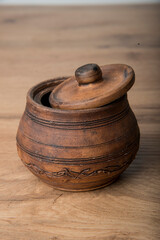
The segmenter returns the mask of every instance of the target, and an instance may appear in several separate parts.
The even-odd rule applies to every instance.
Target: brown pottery
[[[58,189],[73,191],[85,191],[100,188],[110,184],[115,181],[118,177],[130,164],[135,157],[139,147],[139,130],[136,119],[129,105],[127,98],[127,92],[134,82],[134,72],[132,68],[126,65],[118,64],[108,65],[100,67],[95,64],[88,64],[76,70],[75,77],[54,79],[42,82],[30,89],[27,95],[27,101],[25,110],[20,122],[17,134],[17,147],[19,156],[26,167],[33,173],[44,181]]]

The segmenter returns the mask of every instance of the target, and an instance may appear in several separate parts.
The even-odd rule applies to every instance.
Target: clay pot
[[[17,134],[17,146],[19,156],[26,167],[33,173],[47,183],[58,189],[73,191],[82,191],[91,190],[103,187],[115,181],[118,177],[130,164],[135,157],[139,147],[139,130],[136,119],[128,103],[127,97],[126,93],[117,99],[109,103],[99,107],[95,107],[87,109],[60,109],[52,107],[49,97],[56,87],[66,81],[66,77],[42,82],[31,89],[27,95],[27,99],[26,108],[20,122]]]

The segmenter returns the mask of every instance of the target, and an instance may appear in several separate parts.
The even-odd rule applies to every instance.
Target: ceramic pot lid
[[[107,65],[100,67],[96,64],[87,64],[77,69],[74,76],[66,80],[55,88],[51,93],[49,98],[51,106],[54,108],[66,109],[86,109],[99,107],[108,104],[122,96],[131,88],[134,82],[135,76],[133,69],[129,66],[122,64],[115,64]]]

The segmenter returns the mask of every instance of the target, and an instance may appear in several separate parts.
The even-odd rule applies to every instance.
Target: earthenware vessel
[[[20,122],[17,134],[17,147],[19,156],[26,167],[33,173],[47,183],[58,189],[73,191],[85,191],[100,188],[110,184],[115,181],[118,177],[130,164],[135,157],[139,147],[139,130],[136,119],[129,105],[127,98],[127,92],[134,83],[135,75],[133,69],[127,65],[119,64],[108,65],[101,67],[95,64],[88,64],[77,69],[74,77],[66,78],[52,79],[38,84],[29,90],[27,97],[27,101],[25,110]]]

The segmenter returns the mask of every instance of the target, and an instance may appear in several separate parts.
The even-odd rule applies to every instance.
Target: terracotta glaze
[[[122,172],[128,167],[135,157],[139,147],[139,140],[140,134],[136,119],[129,105],[126,92],[120,97],[109,103],[102,106],[85,109],[61,109],[53,107],[49,101],[52,91],[65,82],[67,78],[60,78],[42,82],[30,89],[27,95],[27,101],[25,110],[20,122],[17,134],[17,147],[19,156],[26,167],[34,174],[45,182],[58,189],[73,191],[85,191],[100,188],[110,184],[115,181]]]

